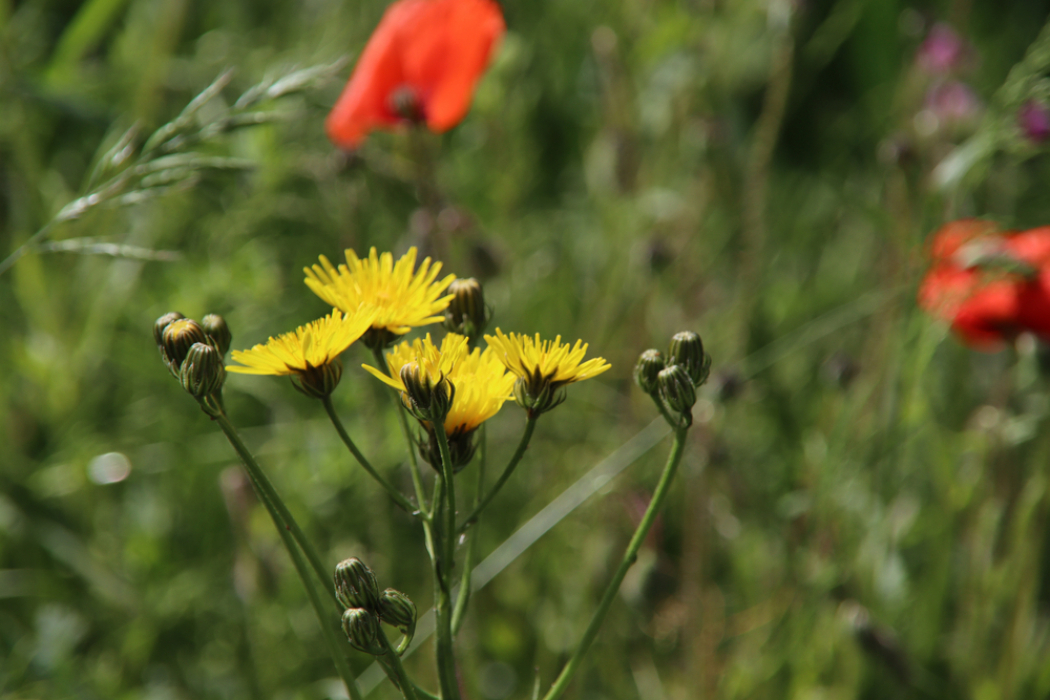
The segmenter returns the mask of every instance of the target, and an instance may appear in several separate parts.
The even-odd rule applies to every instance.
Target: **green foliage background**
[[[333,152],[321,125],[347,74],[261,105],[276,120],[211,138],[199,153],[250,160],[254,168],[204,168],[194,185],[131,206],[98,208],[51,231],[50,242],[91,239],[181,254],[175,262],[35,250],[0,276],[0,696],[14,698],[325,698],[340,692],[309,604],[264,511],[255,504],[228,445],[161,366],[149,330],[166,311],[224,314],[243,348],[318,317],[328,309],[302,285],[302,267],[347,248],[401,251],[418,244],[458,275],[481,277],[501,329],[584,339],[614,370],[571,389],[568,403],[542,419],[528,456],[479,529],[483,555],[656,415],[630,381],[636,355],[685,328],[700,331],[714,359],[715,377],[696,408],[696,428],[671,502],[570,693],[579,698],[1046,698],[1050,693],[1047,385],[1031,341],[997,354],[974,354],[914,307],[926,236],[946,220],[977,214],[1020,229],[1050,223],[1046,150],[1021,138],[1013,115],[1023,98],[1046,95],[1048,62],[1037,50],[1020,64],[1048,18],[1044,2],[853,0],[583,0],[503,3],[509,31],[464,123],[445,135],[427,137],[437,189],[419,186],[405,134],[375,134],[354,158]],[[172,119],[227,67],[237,69],[229,86],[197,116],[203,124],[264,78],[357,55],[385,8],[375,1],[0,0],[0,256],[13,252],[89,186],[92,169],[133,123],[143,136]],[[662,444],[563,521],[475,597],[458,648],[468,697],[529,697],[535,676],[547,687],[585,625],[663,462]],[[332,563],[354,554],[426,609],[431,588],[419,531],[348,458],[319,406],[277,379],[230,376],[227,406],[292,509]],[[351,348],[336,404],[367,455],[407,486],[403,449],[385,388],[356,367],[365,351]],[[935,79],[916,66],[915,50],[935,20],[950,21],[974,48],[961,73],[984,105],[982,115],[930,124],[925,95]],[[509,457],[524,420],[510,404],[489,425],[492,465]],[[423,684],[434,688],[429,645],[407,663]],[[106,470],[128,464],[128,478],[104,484]]]

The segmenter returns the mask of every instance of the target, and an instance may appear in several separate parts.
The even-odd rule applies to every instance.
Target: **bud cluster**
[[[369,567],[355,556],[337,564],[334,576],[336,598],[345,609],[341,620],[343,629],[350,643],[355,649],[377,656],[385,654],[386,649],[381,637],[380,623],[385,623],[398,629],[404,637],[396,650],[399,656],[407,650],[415,631],[417,612],[415,605],[404,593],[388,588],[380,593],[375,575]]]
[[[673,422],[674,427],[691,425],[692,419],[692,408],[696,401],[696,390],[707,381],[710,371],[711,357],[705,351],[700,336],[690,330],[676,334],[672,337],[666,357],[658,350],[650,349],[642,353],[635,367],[634,378],[639,387],[653,398],[669,420],[677,418],[677,424]]]
[[[157,319],[153,328],[153,335],[163,361],[185,390],[203,403],[207,398],[219,395],[225,380],[224,356],[230,346],[232,334],[223,318],[214,314],[207,315],[200,323],[177,312],[171,312]]]

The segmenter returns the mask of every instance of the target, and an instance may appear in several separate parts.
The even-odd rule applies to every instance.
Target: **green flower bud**
[[[306,371],[298,372],[292,376],[292,385],[300,392],[310,397],[322,399],[330,395],[339,384],[343,371],[343,367],[341,359],[337,357],[318,367],[309,366]]]
[[[179,375],[180,383],[185,390],[194,396],[200,398],[211,395],[221,390],[226,375],[222,357],[215,347],[207,343],[198,343],[193,344],[181,365]]]
[[[670,343],[667,363],[680,365],[685,368],[695,387],[701,386],[707,379],[710,368],[711,358],[704,350],[703,344],[699,335],[690,331],[684,331],[674,335]]]
[[[408,398],[408,404],[411,411],[417,418],[441,425],[451,408],[455,392],[455,386],[443,376],[435,385],[426,371],[419,367],[418,363],[413,361],[406,364],[400,369],[400,378],[405,387],[404,395]]]
[[[180,312],[170,312],[156,319],[153,329],[153,333],[156,344],[163,350],[163,331],[169,324],[177,320],[181,320],[185,318]]]
[[[216,314],[207,314],[201,321],[201,325],[205,333],[211,340],[221,355],[225,355],[229,349],[232,341],[232,334],[223,317]]]
[[[659,372],[658,377],[659,393],[666,406],[672,411],[681,415],[687,423],[691,423],[691,410],[696,400],[696,394],[694,385],[686,369],[680,365],[672,365]]]
[[[417,616],[417,609],[413,602],[405,594],[393,589],[387,588],[380,597],[379,616],[381,621],[395,627],[404,635],[404,639],[399,646],[397,651],[400,655],[408,648],[415,631]]]
[[[657,393],[659,389],[657,378],[659,373],[666,367],[662,354],[657,349],[650,349],[643,352],[639,357],[634,370],[634,379],[638,386],[648,394],[653,395]]]
[[[530,416],[536,417],[553,409],[565,401],[567,393],[563,386],[557,386],[547,378],[543,377],[538,370],[532,375],[527,377],[519,377],[515,383],[513,391],[516,402],[528,411]]]
[[[448,288],[448,293],[452,294],[453,298],[445,312],[445,326],[447,330],[475,339],[482,334],[487,324],[487,316],[481,284],[475,278],[455,279]]]
[[[161,334],[161,348],[162,356],[174,375],[179,378],[180,368],[190,349],[196,343],[208,344],[208,339],[200,325],[195,320],[182,318],[175,320],[166,325]]]
[[[360,651],[374,655],[381,655],[386,652],[377,641],[380,631],[378,618],[371,611],[360,608],[350,608],[344,612],[341,622],[344,631],[351,645]]]
[[[375,576],[368,566],[356,557],[352,557],[339,563],[336,568],[334,578],[336,598],[346,608],[363,608],[370,611],[377,611],[379,604],[379,592]]]

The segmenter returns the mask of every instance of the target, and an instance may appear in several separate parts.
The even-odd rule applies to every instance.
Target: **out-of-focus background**
[[[114,200],[51,228],[0,279],[0,693],[5,698],[233,699],[338,697],[339,687],[303,589],[226,442],[159,362],[150,327],[163,312],[222,313],[245,348],[329,311],[302,283],[302,269],[322,255],[422,247],[457,275],[481,278],[501,329],[583,340],[614,369],[570,389],[567,403],[541,420],[528,456],[479,528],[483,556],[657,415],[630,379],[635,357],[683,329],[699,331],[715,360],[676,487],[570,693],[589,700],[719,698],[1046,698],[1050,693],[1047,386],[1032,339],[992,355],[970,351],[914,305],[929,234],[945,221],[975,214],[1017,229],[1050,223],[1044,103],[1045,54],[1010,74],[1047,22],[1047,3],[1033,0],[643,0],[504,3],[508,31],[464,123],[426,140],[434,181],[420,185],[406,134],[374,134],[353,158],[327,143],[322,122],[385,6],[381,1],[0,0],[0,258],[12,253],[73,200],[93,190],[133,124],[132,146],[169,121],[226,69],[236,69],[226,86],[188,120],[193,159],[137,181],[133,199]],[[551,682],[587,621],[651,491],[669,445],[651,448],[477,593],[459,641],[465,690],[471,699],[523,698]],[[277,378],[231,376],[225,389],[229,413],[330,563],[355,554],[426,610],[432,593],[420,533],[345,453],[319,405]],[[403,447],[386,388],[358,368],[366,351],[352,347],[335,401],[349,428],[376,464],[406,484]],[[525,420],[511,403],[489,425],[491,471],[508,459]],[[235,102],[255,85],[350,58],[288,94]],[[434,688],[430,644],[406,662],[424,685]],[[206,129],[234,111],[259,125]],[[388,683],[372,697],[395,697]]]

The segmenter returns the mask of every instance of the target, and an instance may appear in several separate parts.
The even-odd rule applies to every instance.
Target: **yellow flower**
[[[526,379],[536,375],[553,384],[555,388],[594,377],[608,370],[611,366],[602,358],[594,358],[580,364],[589,346],[578,339],[573,347],[561,343],[560,335],[553,341],[542,341],[538,332],[534,338],[514,333],[506,335],[497,327],[495,336],[486,335],[485,339],[496,351],[505,366],[518,377]]]
[[[429,256],[415,269],[417,250],[413,247],[395,263],[391,253],[377,254],[376,248],[372,248],[367,259],[359,259],[353,250],[347,249],[345,253],[347,264],[335,268],[324,255],[320,256],[320,264],[304,269],[306,276],[305,283],[323,300],[350,314],[362,306],[375,307],[376,313],[371,325],[381,337],[380,347],[385,346],[393,335],[403,335],[413,327],[443,321],[443,317],[439,315],[448,305],[453,295],[441,296],[455,278],[452,274],[439,281],[435,281],[441,268],[441,262],[431,263]]]
[[[572,346],[561,343],[561,337],[557,336],[554,341],[542,341],[538,333],[534,338],[513,333],[506,335],[497,327],[495,336],[486,335],[485,339],[498,358],[518,379],[514,388],[516,401],[534,415],[538,415],[555,407],[564,400],[564,394],[557,391],[566,385],[596,376],[612,367],[602,358],[598,357],[582,362],[588,347],[579,340]]]
[[[496,414],[511,395],[515,377],[507,372],[491,349],[468,351],[468,341],[465,336],[449,333],[437,348],[428,333],[425,339],[401,343],[386,355],[390,375],[368,365],[362,365],[366,370],[387,384],[401,391],[403,398],[407,390],[401,379],[401,369],[414,361],[434,384],[445,378],[454,386],[454,395],[452,404],[444,421],[445,434],[451,437],[468,433]]]
[[[296,387],[312,396],[322,397],[330,394],[341,377],[342,367],[339,355],[364,334],[372,324],[375,314],[373,309],[362,309],[356,313],[346,314],[334,309],[330,315],[300,327],[296,331],[273,338],[248,350],[231,352],[231,359],[242,364],[227,366],[229,372],[260,375],[293,375],[301,382]]]

